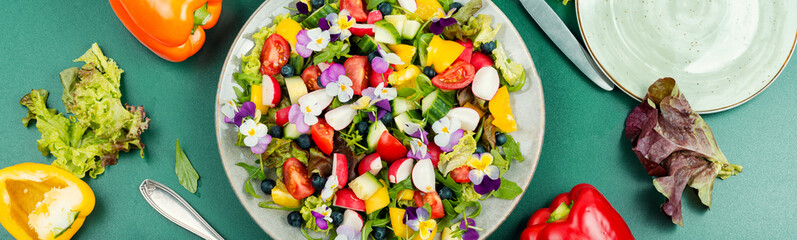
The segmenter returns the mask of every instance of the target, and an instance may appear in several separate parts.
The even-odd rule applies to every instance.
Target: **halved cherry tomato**
[[[313,139],[317,147],[324,153],[328,155],[332,153],[333,147],[333,139],[335,131],[330,125],[328,125],[324,119],[319,118],[317,123],[311,126],[310,130],[311,130],[312,139]]]
[[[355,95],[360,95],[362,90],[368,86],[369,82],[369,75],[365,72],[371,69],[370,65],[366,56],[352,56],[345,61],[343,65],[346,71],[346,75],[351,79],[353,84],[352,88]]]
[[[469,166],[462,166],[454,169],[449,173],[453,180],[458,183],[465,183],[470,182],[468,175],[471,169]]]
[[[384,83],[385,88],[386,87],[388,83],[389,76],[393,73],[393,69],[392,68],[388,68],[386,72],[380,75],[380,74],[372,70],[371,69],[371,74],[369,78],[371,87],[377,87],[379,83]]]
[[[352,17],[358,22],[366,22],[368,17],[364,10],[363,1],[361,0],[342,0],[339,2],[339,6],[341,6],[341,10],[345,9],[349,11]]]
[[[306,167],[299,160],[295,158],[290,158],[285,161],[282,167],[283,182],[291,196],[297,199],[302,199],[312,195],[315,191],[310,181]]]
[[[387,131],[382,133],[377,144],[376,150],[380,157],[386,162],[391,163],[401,158],[405,158],[408,151],[404,145]]]
[[[430,158],[432,162],[434,167],[437,168],[438,166],[439,160],[439,156],[442,152],[442,151],[433,141],[429,141],[429,143],[427,146],[428,151],[430,155]]]
[[[461,60],[467,62],[471,62],[471,60],[473,53],[473,45],[471,41],[469,40],[464,40],[466,41],[459,40],[458,43],[459,43],[466,48],[465,49],[460,55],[457,59],[457,60]]]
[[[470,62],[474,67],[474,68],[477,72],[480,68],[488,66],[493,66],[494,63],[492,59],[488,56],[480,52],[474,52],[471,58]]]
[[[282,127],[286,124],[288,123],[289,119],[290,106],[288,106],[277,111],[276,113],[276,117],[275,121],[276,125]]]
[[[261,74],[270,76],[279,73],[281,69],[288,61],[291,49],[289,43],[283,37],[278,34],[271,34],[265,41],[261,55],[261,66],[260,70]]]
[[[445,216],[445,210],[441,199],[437,193],[433,191],[428,193],[425,193],[421,191],[416,191],[414,196],[414,200],[416,204],[419,208],[423,206],[427,203],[429,204],[431,209],[430,218],[434,219],[441,218]]]
[[[462,61],[458,60],[444,71],[443,73],[439,74],[430,80],[434,83],[432,84],[441,89],[448,90],[460,89],[469,85],[473,80],[475,72],[474,66],[467,62]]]
[[[320,76],[322,72],[318,66],[316,65],[312,65],[308,67],[302,72],[302,73],[301,77],[303,81],[308,89],[308,93],[322,88],[319,85],[317,80],[319,76]]]

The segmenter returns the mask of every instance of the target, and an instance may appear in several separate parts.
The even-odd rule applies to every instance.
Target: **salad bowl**
[[[270,26],[274,17],[289,12],[285,7],[296,3],[296,1],[284,0],[267,0],[256,10],[244,25],[236,37],[225,59],[218,85],[215,110],[215,127],[218,146],[224,170],[237,197],[255,222],[271,237],[277,239],[304,239],[303,233],[298,228],[292,227],[285,221],[289,211],[261,208],[259,202],[270,200],[270,196],[256,189],[260,199],[251,196],[243,190],[249,176],[246,170],[235,164],[242,162],[253,165],[255,157],[248,148],[236,146],[237,131],[235,126],[224,122],[224,115],[220,112],[221,105],[225,100],[235,98],[233,74],[240,71],[241,57],[249,52],[255,44],[251,36],[264,26]],[[525,192],[533,175],[538,162],[542,145],[544,128],[544,108],[543,95],[540,80],[524,41],[508,19],[495,4],[488,0],[484,0],[482,9],[477,13],[491,15],[494,25],[501,23],[502,27],[496,36],[505,46],[508,57],[523,66],[526,72],[526,84],[520,91],[509,94],[518,129],[510,134],[518,143],[525,160],[521,162],[512,161],[512,166],[503,177],[517,184]],[[482,201],[481,215],[477,217],[478,227],[484,229],[480,234],[480,238],[485,238],[498,228],[522,198],[522,194],[511,200],[492,198]],[[320,237],[320,234],[311,232],[311,237]]]

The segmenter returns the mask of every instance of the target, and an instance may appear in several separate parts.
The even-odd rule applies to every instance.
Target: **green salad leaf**
[[[445,153],[441,153],[439,157],[438,168],[442,173],[443,175],[447,175],[451,171],[466,164],[470,157],[476,150],[476,143],[473,137],[474,133],[470,131],[466,131],[465,133],[459,141],[453,148],[453,151]]]
[[[175,172],[181,185],[185,188],[192,193],[196,193],[199,176],[186,155],[182,149],[180,145],[179,139],[177,139],[176,144],[176,157]]]
[[[495,60],[495,67],[499,70],[501,74],[501,78],[509,85],[509,91],[513,92],[521,89],[525,83],[526,79],[526,73],[524,68],[519,64],[515,62],[508,58],[500,41],[498,41],[497,46],[493,52]]]
[[[521,194],[523,190],[515,183],[506,179],[502,177],[501,178],[501,184],[498,190],[492,192],[492,196],[498,197],[498,198],[510,200]]]
[[[326,203],[318,197],[313,195],[308,197],[304,199],[300,212],[305,223],[304,228],[317,232],[324,232],[324,233],[328,232],[331,228],[327,228],[327,230],[322,230],[318,227],[316,223],[315,218],[312,214],[312,212],[316,207],[320,206]]]
[[[262,169],[258,166],[253,166],[239,161],[236,165],[245,169],[249,175],[248,179],[244,183],[244,191],[248,193],[251,196],[255,198],[261,198],[255,191],[250,181],[255,178],[261,181],[265,179],[266,177]]]
[[[513,139],[512,135],[505,134],[506,138],[507,136],[507,141],[502,146],[502,150],[503,150],[507,160],[516,160],[523,163],[524,159],[520,150],[519,143]]]
[[[469,0],[466,4],[462,5],[464,6],[458,10],[453,16],[459,23],[464,23],[472,16],[482,8],[482,0]]]
[[[493,165],[497,166],[499,170],[499,176],[503,176],[504,173],[509,170],[510,166],[510,161],[504,158],[498,150],[499,149],[493,148],[490,152],[493,157]]]

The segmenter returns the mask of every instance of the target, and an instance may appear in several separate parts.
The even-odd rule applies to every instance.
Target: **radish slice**
[[[365,35],[374,36],[375,32],[374,31],[374,24],[368,24],[356,23],[349,29],[352,34],[356,36],[361,37]]]
[[[474,79],[472,85],[472,91],[475,96],[482,99],[487,101],[491,100],[497,91],[500,85],[498,71],[490,66],[480,68],[475,74]]]
[[[395,161],[391,164],[388,170],[389,176],[389,181],[392,183],[398,183],[408,178],[410,175],[413,169],[414,160],[410,158],[406,158]]]
[[[450,110],[446,115],[447,117],[459,120],[461,124],[461,129],[469,131],[475,131],[478,126],[480,119],[478,112],[471,108],[463,107],[457,107]]]
[[[363,228],[364,224],[362,217],[356,212],[348,209],[344,212],[343,216],[343,220],[340,225],[344,225],[353,227],[355,229],[359,230]]]
[[[333,159],[332,174],[336,176],[338,180],[338,188],[343,188],[346,184],[348,180],[348,163],[345,155],[339,154],[335,153],[337,154],[333,154]]]
[[[412,173],[412,180],[415,187],[421,191],[427,193],[431,192],[435,192],[435,170],[432,161],[429,159],[422,159],[417,162],[413,168]]]
[[[270,107],[273,107],[277,105],[281,99],[281,91],[280,86],[276,79],[272,77],[267,75],[263,75],[262,92],[262,103]],[[267,79],[271,79],[271,83],[267,83]]]
[[[333,201],[333,206],[335,206],[353,210],[358,211],[365,211],[365,205],[364,201],[356,197],[356,196],[352,190],[347,188],[335,192],[335,197]],[[345,220],[345,212],[344,214],[344,222]]]
[[[410,12],[414,13],[417,9],[417,5],[415,0],[398,0],[399,5],[403,8]]]
[[[383,167],[381,159],[378,154],[379,153],[373,153],[366,156],[360,161],[358,169],[358,174],[361,175],[365,173],[365,172],[369,172],[373,175],[375,175],[379,173],[379,172],[382,168]]]
[[[352,123],[353,119],[357,112],[355,109],[351,108],[351,104],[347,104],[328,111],[325,115],[325,119],[330,126],[337,131],[344,129]]]
[[[311,102],[316,101],[314,102],[318,102],[318,104],[324,108],[328,107],[332,102],[333,101],[333,97],[332,97],[327,94],[325,89],[319,89],[304,95],[303,96],[299,98],[299,102],[307,101],[304,99],[312,99]]]

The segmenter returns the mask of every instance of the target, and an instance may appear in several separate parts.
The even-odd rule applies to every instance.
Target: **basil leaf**
[[[197,184],[199,176],[186,155],[181,148],[179,141],[177,138],[176,145],[176,159],[175,172],[178,178],[179,183],[186,189],[192,193],[196,193],[197,189]]]
[[[511,181],[501,178],[501,184],[498,190],[497,190],[492,193],[493,196],[503,199],[511,200],[522,193],[522,189],[515,183]]]

